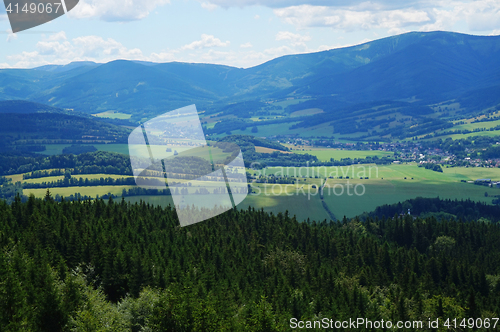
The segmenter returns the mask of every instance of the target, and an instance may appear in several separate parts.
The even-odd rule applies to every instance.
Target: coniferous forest
[[[0,201],[0,331],[289,331],[291,318],[314,321],[323,319],[346,320],[362,317],[370,320],[400,321],[457,318],[496,318],[500,313],[500,224],[486,221],[437,220],[434,216],[422,219],[407,215],[358,218],[336,222],[300,222],[286,212],[275,215],[252,209],[230,211],[204,222],[181,229],[174,209],[110,200],[55,202],[48,191],[44,200],[31,197],[24,203],[18,196],[11,205]]]

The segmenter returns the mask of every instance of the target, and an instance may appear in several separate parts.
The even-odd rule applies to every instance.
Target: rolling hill
[[[366,122],[367,116],[383,127],[398,125],[392,121],[385,123],[375,113],[380,106],[393,111],[395,117],[410,116],[404,124],[411,126],[420,125],[422,117],[451,118],[479,112],[498,105],[500,92],[500,36],[475,36],[446,32],[413,32],[369,42],[361,45],[315,53],[284,56],[252,68],[244,69],[218,65],[181,63],[152,63],[132,61],[115,61],[104,64],[80,62],[62,66],[46,66],[30,70],[0,70],[0,100],[26,100],[92,114],[109,111],[132,114],[131,122],[138,122],[169,110],[195,103],[207,115],[224,112],[236,125],[220,126],[218,132],[243,129],[252,123],[240,119],[272,114],[272,110],[282,110],[281,118],[297,111],[315,108],[325,111],[315,117],[315,123],[325,123],[335,127],[334,122],[344,119],[353,133],[358,130],[360,120]],[[456,102],[460,103],[455,113],[431,114],[428,108],[434,105],[447,105]],[[312,125],[310,117],[278,120],[286,126],[306,127]],[[275,118],[262,118],[260,125],[277,124]],[[344,117],[362,110],[366,116],[349,119]],[[229,119],[223,117],[216,122],[224,123]],[[378,126],[375,135],[381,135]],[[364,136],[368,138],[371,133],[365,132]],[[448,127],[444,123],[441,129]]]

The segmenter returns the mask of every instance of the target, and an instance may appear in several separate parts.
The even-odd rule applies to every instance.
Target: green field
[[[299,122],[293,122],[282,124],[273,124],[269,125],[259,124],[257,121],[258,133],[252,133],[250,127],[243,131],[241,130],[235,130],[230,133],[237,135],[251,135],[259,137],[269,137],[277,135],[292,135],[297,134],[302,137],[321,136],[330,136],[333,132],[332,127],[327,124],[322,124],[317,126],[304,128],[289,129],[289,127]]]
[[[324,191],[324,199],[330,209],[337,218],[348,217],[353,217],[367,211],[372,211],[378,206],[385,204],[390,204],[418,197],[437,197],[453,199],[469,199],[482,202],[491,203],[492,196],[500,195],[500,189],[481,186],[461,182],[461,180],[470,181],[480,178],[490,178],[494,180],[500,180],[500,168],[444,168],[442,173],[436,172],[419,167],[415,164],[381,166],[369,165],[357,165],[342,167],[321,167],[283,168],[277,167],[265,169],[265,174],[270,174],[294,176],[304,176],[308,178],[307,183],[312,180],[320,181],[319,177],[332,176],[336,179],[328,179],[328,186]],[[270,202],[279,202],[285,210],[290,206],[297,206],[298,197],[289,198],[285,197],[278,200],[270,200]],[[311,203],[299,206],[300,215],[317,215],[317,208]],[[319,199],[319,195],[311,197],[311,202]],[[265,196],[261,195],[256,199],[268,200]],[[349,180],[337,178],[349,176]],[[262,173],[263,171],[253,171],[258,175]],[[316,190],[311,190],[311,195],[315,194]],[[369,177],[369,179],[358,179],[361,177]],[[485,192],[488,192],[489,197],[485,197]],[[290,203],[285,202],[288,198]],[[310,175],[314,179],[309,179]],[[307,197],[302,198],[307,201]]]
[[[137,146],[125,144],[88,144],[95,147],[99,151],[112,152],[124,154],[129,156],[129,149],[132,149],[135,153],[144,157],[149,157],[149,151],[142,146],[137,145]],[[165,153],[167,147],[172,149],[171,155],[176,151],[180,153],[189,149],[192,147],[182,146],[176,146],[172,145],[166,146],[158,146],[150,145],[151,149],[154,153],[158,154],[162,154],[169,155]],[[47,155],[61,155],[64,148],[70,146],[70,144],[47,144],[46,147],[46,151],[40,152],[40,154]],[[215,160],[219,158],[224,158],[228,155],[223,153],[220,149],[211,147],[212,155]]]
[[[475,132],[464,134],[455,134],[440,136],[434,137],[436,138],[431,138],[430,140],[436,139],[440,139],[444,140],[447,138],[451,138],[455,140],[458,139],[464,139],[469,137],[480,136],[492,137],[500,135],[500,130],[496,130],[494,131],[483,131]]]
[[[127,114],[114,111],[107,111],[96,114],[93,114],[93,116],[104,118],[117,119],[126,119],[124,120],[130,119],[132,115],[131,114]]]
[[[72,177],[77,179],[81,178],[86,179],[92,180],[90,179],[111,178],[116,179],[129,178],[130,176],[119,175],[105,174],[74,174],[76,175],[72,175]],[[47,177],[31,179],[27,179],[22,182],[24,183],[34,183],[53,182],[64,179],[64,176],[55,176],[51,177]]]
[[[495,120],[497,121],[492,121],[480,122],[463,124],[454,126],[451,130],[472,130],[476,129],[481,128],[489,129],[500,125],[500,120]]]
[[[94,197],[97,195],[101,196],[110,193],[114,195],[121,196],[123,189],[128,189],[134,186],[98,186],[96,187],[78,187],[56,188],[50,188],[50,191],[53,197],[58,194],[65,197],[79,193],[83,196],[87,195],[88,196]],[[28,196],[32,194],[38,198],[43,198],[46,193],[46,189],[24,189],[23,194]]]
[[[482,202],[491,203],[493,196],[500,195],[500,189],[482,186],[461,182],[461,180],[472,181],[482,177],[500,181],[500,168],[443,168],[443,173],[436,172],[417,166],[414,162],[409,164],[377,166],[373,165],[356,165],[340,167],[292,167],[288,168],[274,167],[258,171],[248,170],[253,175],[286,175],[298,178],[296,184],[290,185],[266,184],[251,183],[253,190],[244,201],[239,204],[238,208],[252,207],[276,214],[288,210],[291,215],[296,215],[299,220],[322,220],[330,218],[322,204],[318,189],[326,177],[330,177],[324,190],[324,202],[339,220],[344,216],[353,217],[364,212],[373,211],[378,205],[391,204],[418,197],[437,197],[451,199],[469,199]],[[98,187],[50,188],[52,195],[68,196],[77,193],[93,197],[111,193],[120,197],[123,190],[134,186],[102,186]],[[127,201],[136,202],[143,200],[150,204],[166,206],[173,203],[170,196],[139,196],[126,198]],[[217,204],[220,200],[219,195],[204,195],[199,197],[200,201],[208,207]],[[46,189],[25,189],[23,194],[28,195],[32,193],[37,197],[44,197]],[[102,177],[123,178],[121,175],[94,174],[81,176],[82,178],[97,179]],[[37,183],[60,180],[63,176],[26,180],[26,182]],[[196,181],[187,191],[194,193],[199,186]],[[14,175],[13,178],[19,179],[20,175]],[[219,186],[219,182],[212,185]],[[78,179],[81,175],[75,175]],[[485,197],[486,191],[489,197]]]
[[[325,201],[330,209],[338,219],[344,216],[353,217],[362,213],[372,211],[378,206],[385,204],[391,204],[418,197],[438,197],[448,199],[469,199],[482,202],[491,203],[492,198],[483,196],[486,191],[491,196],[496,195],[500,195],[500,189],[483,187],[467,183],[455,182],[450,182],[436,183],[432,181],[398,180],[356,180],[349,180],[350,188],[350,196],[347,192],[347,180],[337,180],[328,182],[329,187],[325,188],[324,193]]]
[[[393,156],[394,152],[378,151],[368,150],[364,151],[350,150],[343,150],[328,148],[321,149],[319,148],[311,148],[304,151],[294,151],[294,153],[301,154],[308,154],[316,156],[321,161],[329,161],[331,157],[336,160],[340,160],[344,158],[352,158],[350,159],[358,158],[365,159],[363,158],[376,156],[380,158],[386,156]]]
[[[309,116],[317,114],[323,113],[325,112],[321,109],[317,108],[310,108],[312,109],[307,109],[299,111],[296,111],[290,114],[290,117],[294,117]]]

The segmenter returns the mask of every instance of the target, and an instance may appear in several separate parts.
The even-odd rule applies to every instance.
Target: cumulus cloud
[[[310,36],[305,36],[286,31],[279,31],[276,36],[276,40],[279,41],[285,40],[290,42],[292,46],[305,46],[305,42],[312,40]]]
[[[6,41],[9,42],[16,40],[17,40],[18,37],[17,34],[13,33],[12,30],[7,30],[8,35]]]
[[[209,10],[210,11],[212,11],[219,7],[215,4],[208,2],[204,2],[201,4],[202,8]]]
[[[242,44],[241,43],[240,48],[251,48],[254,46],[249,42],[246,43]]]
[[[201,36],[201,40],[198,40],[186,45],[185,45],[180,49],[185,50],[193,50],[206,48],[219,47],[225,47],[230,45],[230,41],[223,42],[219,39],[215,37],[212,35],[202,34]]]
[[[396,29],[411,25],[429,23],[431,20],[427,12],[420,10],[411,9],[407,10],[393,10],[376,12],[372,11],[358,11],[343,9],[338,9],[321,6],[302,5],[275,10],[275,14],[286,22],[301,28],[312,27],[329,27],[346,31],[365,30],[381,28],[392,29]]]
[[[110,38],[106,39],[98,36],[84,36],[68,40],[64,31],[48,36],[43,36],[41,40],[36,43],[36,50],[29,52],[24,52],[17,54],[6,56],[6,60],[14,64],[13,67],[18,68],[29,68],[49,64],[66,64],[73,61],[85,61],[106,62],[118,59],[124,59],[147,60],[140,49],[135,48],[131,50],[115,40]]]
[[[416,2],[400,2],[407,6],[403,8],[398,8],[389,2],[367,2],[343,7],[330,5],[317,6],[306,4],[274,9],[275,14],[286,22],[295,26],[300,29],[314,27],[327,27],[348,32],[352,31],[376,29],[386,29],[391,33],[399,33],[411,30],[429,31],[434,30],[451,30],[458,21],[465,21],[471,31],[486,31],[500,28],[500,2],[496,0],[463,1],[457,0],[440,0],[433,2],[420,1]]]
[[[368,3],[371,2],[364,0],[337,0],[333,1],[317,0],[210,0],[211,3],[227,8],[228,7],[241,7],[257,5],[270,7],[273,8],[279,8],[302,5],[323,6],[325,5],[338,7],[343,6],[349,6]],[[386,7],[398,7],[412,5],[424,1],[408,0],[404,1],[398,0],[380,0],[376,2],[379,3]]]
[[[74,18],[98,18],[107,21],[130,21],[139,20],[144,18],[157,7],[170,3],[170,0],[129,0],[125,1],[119,0],[81,0],[77,6],[67,14]]]
[[[91,61],[103,63],[119,59],[159,62],[179,61],[192,62],[209,62],[230,64],[237,62],[241,55],[231,51],[218,51],[214,49],[230,45],[229,41],[223,42],[212,35],[203,34],[200,39],[177,49],[157,51],[146,56],[139,48],[128,48],[115,39],[92,35],[68,38],[65,31],[49,35],[42,35],[40,40],[36,43],[34,50],[6,56],[7,63],[1,65],[6,68],[8,64],[15,68],[30,68],[49,64],[64,65],[74,61]]]
[[[318,27],[329,27],[346,32],[373,29],[386,29],[391,33],[399,33],[411,30],[418,30],[427,31],[440,29],[445,30],[453,29],[456,23],[463,20],[471,31],[490,31],[500,28],[500,1],[496,0],[403,0],[338,0],[334,1],[316,0],[208,0],[213,4],[223,7],[242,7],[256,5],[272,7],[276,16],[300,29]]]

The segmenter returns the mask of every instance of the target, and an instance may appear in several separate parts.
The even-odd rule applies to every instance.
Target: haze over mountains
[[[396,101],[409,101],[427,104],[459,98],[474,107],[478,99],[490,106],[500,103],[500,36],[474,36],[445,32],[414,32],[378,40],[357,46],[309,54],[285,56],[248,69],[206,64],[170,63],[159,64],[130,61],[115,61],[105,64],[86,62],[73,63],[65,66],[46,66],[28,70],[14,69],[0,70],[0,100],[27,100],[62,108],[70,108],[80,112],[91,113],[113,110],[129,113],[156,114],[194,103],[202,110],[214,111],[231,103],[247,101],[264,101],[290,98],[321,99],[331,107],[324,112],[334,111],[336,107],[352,106],[358,103],[387,100]]]

